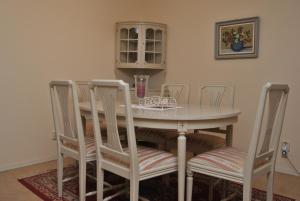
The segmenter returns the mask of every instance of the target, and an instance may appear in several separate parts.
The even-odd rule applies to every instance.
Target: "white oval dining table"
[[[211,129],[223,127],[227,127],[223,134],[226,134],[226,145],[232,145],[233,124],[237,122],[238,116],[241,112],[237,109],[226,107],[214,108],[216,107],[200,107],[197,105],[189,104],[179,108],[173,109],[160,109],[154,110],[137,108],[133,107],[133,120],[135,126],[140,127],[162,129],[172,129],[177,130],[178,134],[178,139],[177,137],[178,145],[178,201],[184,201],[185,189],[186,156],[186,134],[192,130],[199,129]],[[83,102],[79,104],[82,114],[88,115],[91,111],[89,102]],[[117,108],[117,114],[120,118],[124,117],[123,107]],[[99,104],[98,110],[100,114],[103,112]]]

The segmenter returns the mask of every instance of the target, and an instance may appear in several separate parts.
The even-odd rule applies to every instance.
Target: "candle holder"
[[[134,75],[135,85],[135,95],[139,100],[142,99],[146,96],[147,96],[148,92],[148,87],[149,75]]]

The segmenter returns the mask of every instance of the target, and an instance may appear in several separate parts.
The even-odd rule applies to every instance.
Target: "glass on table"
[[[145,97],[148,91],[148,85],[149,75],[134,75],[135,85],[135,94],[137,98],[141,99]]]

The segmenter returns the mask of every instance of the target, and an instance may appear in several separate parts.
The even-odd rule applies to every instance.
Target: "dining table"
[[[132,107],[133,120],[134,126],[146,128],[176,130],[178,134],[177,141],[178,173],[178,201],[184,201],[185,195],[185,184],[186,162],[186,140],[187,134],[192,132],[194,130],[205,130],[210,129],[213,131],[219,128],[224,128],[223,131],[226,137],[226,143],[229,147],[232,144],[233,126],[238,120],[240,113],[239,109],[230,107],[223,107],[201,106],[194,104],[189,104],[179,107],[171,108],[151,109],[136,107]],[[91,109],[90,102],[79,102],[81,113],[87,115],[91,113]],[[125,115],[123,111],[125,107],[117,109],[117,116],[122,119]],[[103,114],[100,104],[97,107],[99,114]]]

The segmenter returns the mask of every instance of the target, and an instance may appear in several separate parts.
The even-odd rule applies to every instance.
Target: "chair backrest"
[[[89,82],[87,81],[76,81],[77,86],[78,90],[78,98],[79,102],[85,102],[90,101],[89,84],[88,86]]]
[[[283,124],[287,102],[288,97],[289,89],[288,85],[283,84],[279,84],[267,83],[263,88],[261,94],[259,102],[258,110],[250,144],[248,155],[244,172],[248,177],[262,172],[266,172],[273,171],[275,167],[276,157],[277,153]]]
[[[217,85],[200,85],[199,90],[199,102],[200,106],[211,106],[215,107],[226,106],[234,108],[234,103],[235,89],[233,86]]]
[[[66,143],[70,143],[76,146],[78,146],[81,153],[85,151],[85,147],[84,136],[78,101],[77,90],[76,84],[70,80],[65,81],[52,81],[49,83],[50,87],[50,91],[54,124],[56,136],[59,148]]]
[[[189,86],[185,84],[175,83],[166,83],[161,86],[161,92],[160,96],[165,97],[172,97],[176,99],[177,103],[177,104],[182,105],[188,104],[189,100]]]
[[[105,158],[104,156],[111,158],[113,158],[118,161],[128,162],[130,164],[130,168],[138,171],[137,151],[135,133],[134,129],[130,95],[129,89],[129,85],[121,80],[93,80],[90,84],[91,103],[92,113],[94,128],[94,133],[96,141],[97,147],[97,153],[99,158]],[[128,152],[125,152],[120,139],[118,128],[118,122],[117,122],[120,118],[125,121],[126,128],[127,134],[128,148]],[[99,122],[99,115],[97,109],[101,108],[101,116],[107,124],[107,142],[103,143],[103,137],[101,134],[101,125]],[[118,101],[118,95],[122,95],[121,96]]]

